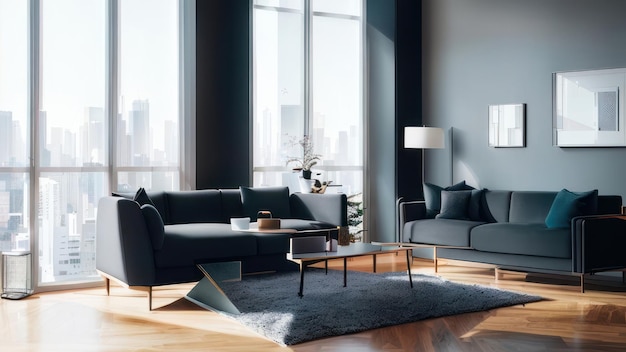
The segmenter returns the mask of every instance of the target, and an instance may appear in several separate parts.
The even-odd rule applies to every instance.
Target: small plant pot
[[[310,171],[312,170],[303,170],[302,173],[304,179],[311,179],[312,172]]]

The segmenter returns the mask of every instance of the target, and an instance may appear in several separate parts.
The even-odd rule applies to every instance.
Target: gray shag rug
[[[439,277],[419,274],[412,275],[414,287],[410,288],[408,276],[405,272],[376,274],[348,271],[347,287],[343,288],[343,271],[329,270],[326,276],[323,269],[309,268],[305,274],[303,298],[298,297],[299,273],[293,272],[246,276],[241,281],[219,283],[221,287],[242,314],[223,313],[264,336],[282,345],[292,345],[316,339],[360,332],[371,329],[433,318],[540,301],[541,297],[502,290],[485,286],[454,283]]]

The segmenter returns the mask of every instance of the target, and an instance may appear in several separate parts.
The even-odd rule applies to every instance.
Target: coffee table
[[[378,245],[385,246],[397,246],[405,248],[433,248],[433,256],[434,272],[437,273],[438,271],[438,259],[437,250],[438,248],[453,249],[470,249],[473,247],[463,246],[446,245],[430,244],[422,243],[400,242],[372,242]]]
[[[298,254],[288,254],[288,259],[300,265],[300,283],[298,296],[303,298],[303,293],[304,273],[309,265],[321,262],[326,262],[332,259],[343,259],[344,282],[343,282],[345,288],[347,285],[347,258],[371,255],[373,256],[373,271],[376,272],[376,256],[380,254],[405,252],[407,260],[407,269],[409,277],[410,287],[413,287],[411,272],[411,248],[402,246],[392,245],[386,246],[367,243],[354,243],[347,246],[338,246],[337,251],[329,252],[304,253]]]

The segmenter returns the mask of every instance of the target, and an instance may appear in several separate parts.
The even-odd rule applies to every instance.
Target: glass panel
[[[0,252],[5,251],[30,251],[29,209],[29,174],[25,173],[0,173]]]
[[[361,16],[361,0],[343,0],[339,1],[335,0],[313,0],[311,5],[314,12],[323,12],[328,13],[348,15],[355,16]]]
[[[41,133],[40,166],[79,166],[108,165],[107,151],[108,129],[104,114],[105,96],[105,19],[106,9],[104,0],[42,0],[42,43],[41,47],[42,77],[40,128]]]
[[[312,137],[317,152],[323,156],[321,164],[329,169],[363,167],[363,150],[362,89],[362,75],[361,54],[362,46],[360,25],[359,21],[318,16],[314,16],[312,26],[312,91],[313,96]],[[323,180],[329,180],[335,183],[341,183],[345,189],[353,194],[362,192],[362,172],[349,171],[344,176],[340,170],[322,176]]]
[[[138,188],[142,187],[148,190],[159,190],[168,191],[179,190],[180,188],[178,171],[160,172],[151,171],[149,172],[118,172],[118,181],[117,192],[136,192]]]
[[[42,173],[39,179],[39,209],[38,216],[39,238],[39,282],[46,283],[68,281],[73,281],[86,278],[99,279],[95,265],[95,246],[97,203],[99,199],[107,194],[108,184],[108,177],[107,173],[91,172],[55,172],[53,173]]]
[[[178,8],[178,0],[120,0],[120,105],[120,119],[117,132],[118,150],[118,166],[177,166],[179,158],[179,103]]]
[[[253,161],[255,169],[262,167],[276,168],[287,171],[286,161],[288,156],[284,151],[284,147],[293,136],[301,137],[304,130],[304,45],[303,36],[304,20],[302,14],[279,12],[260,9],[255,9],[254,50],[254,91],[255,97],[253,131]],[[282,184],[281,172],[255,172],[255,185],[267,184],[272,185]]]
[[[19,167],[29,166],[30,140],[28,113],[28,15],[27,1],[0,0],[0,167]]]

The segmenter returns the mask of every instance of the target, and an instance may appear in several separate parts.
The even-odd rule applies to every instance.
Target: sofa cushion
[[[572,245],[571,244],[571,234],[569,229],[559,228],[551,229],[542,224],[500,223],[491,223],[472,228],[471,234],[471,246],[476,250],[488,252],[513,254],[539,256],[562,258],[571,258]]]
[[[445,190],[448,191],[459,191],[470,190],[474,189],[473,187],[466,185],[465,180],[458,183],[444,188],[440,186],[428,183],[423,183],[423,190],[424,198],[426,205],[426,218],[433,218],[440,212],[441,206],[441,191]]]
[[[177,191],[167,192],[167,204],[169,216],[169,224],[174,224],[216,222],[223,222],[222,209],[221,194],[219,190],[195,190],[193,191]]]
[[[404,226],[404,240],[416,243],[434,244],[465,247],[470,246],[470,231],[475,227],[485,223],[475,221],[465,220],[443,219],[426,219],[407,222]]]
[[[244,187],[240,187],[241,196],[243,211],[245,216],[249,216],[254,221],[256,221],[258,211],[270,211],[273,218],[291,218],[290,214],[289,191],[288,187],[260,187],[256,188]]]
[[[153,249],[157,250],[161,249],[163,244],[164,238],[164,224],[162,219],[157,209],[153,206],[149,204],[141,205],[141,211],[143,216],[146,223],[152,244]]]
[[[596,190],[585,192],[572,192],[566,189],[563,189],[558,192],[545,219],[545,223],[548,228],[569,228],[571,220],[573,217],[585,215],[591,215],[596,214],[598,201],[598,191]]]
[[[162,249],[154,252],[155,262],[156,267],[163,268],[190,266],[200,263],[214,261],[221,258],[234,258],[248,256],[253,256],[257,254],[257,239],[251,233],[231,231],[230,224],[218,223],[191,223],[187,224],[165,225],[164,230],[164,240]]]

